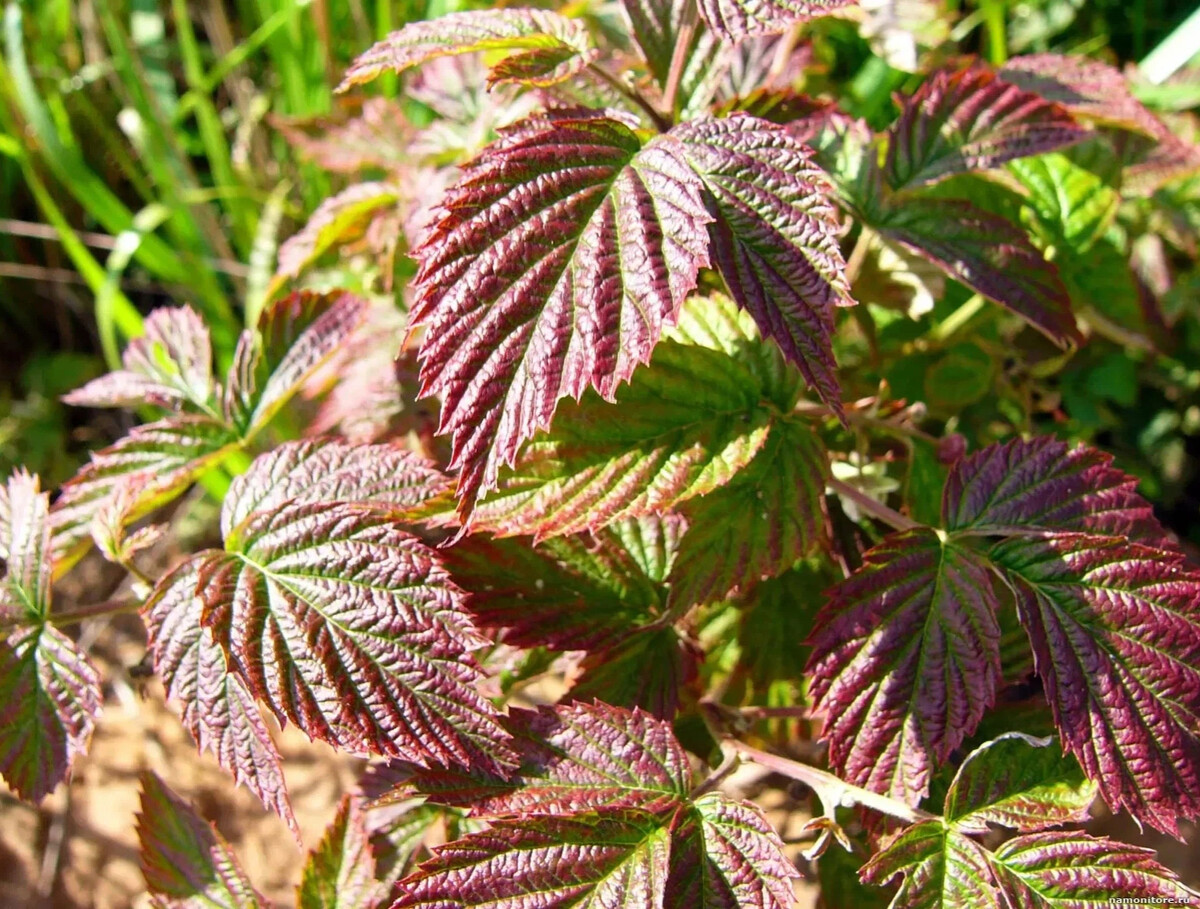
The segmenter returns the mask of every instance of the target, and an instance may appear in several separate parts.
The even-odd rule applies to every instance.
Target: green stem
[[[660,132],[665,132],[671,128],[671,122],[663,117],[662,113],[655,109],[641,94],[627,86],[602,67],[594,63],[590,63],[587,67],[587,71],[613,88],[644,111]]]

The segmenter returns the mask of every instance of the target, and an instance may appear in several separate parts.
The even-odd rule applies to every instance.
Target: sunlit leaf
[[[344,797],[336,815],[319,844],[309,855],[305,863],[297,893],[297,909],[374,909],[384,904],[388,891],[384,884],[374,878],[375,863],[361,806],[352,797]]]
[[[724,39],[735,42],[751,36],[785,32],[795,24],[805,22],[853,5],[854,0],[699,0],[700,13],[711,29]]]
[[[34,621],[45,618],[50,609],[51,595],[51,527],[49,495],[41,491],[38,478],[18,469],[3,486],[3,507],[0,511],[0,558],[5,562],[5,570],[0,581],[0,616],[14,614]]]

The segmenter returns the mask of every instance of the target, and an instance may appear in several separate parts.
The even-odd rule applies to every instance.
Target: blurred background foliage
[[[139,332],[143,313],[166,303],[190,303],[210,321],[219,360],[228,362],[237,332],[275,291],[278,248],[330,194],[357,180],[380,176],[377,162],[349,176],[295,137],[344,116],[347,101],[332,92],[352,57],[406,21],[437,16],[471,4],[456,0],[3,0],[0,110],[0,475],[23,463],[55,485],[68,477],[91,449],[118,436],[126,418],[64,408],[57,396],[115,363],[123,341]],[[1116,454],[1177,533],[1200,545],[1200,321],[1197,317],[1200,177],[1177,178],[1147,194],[1123,194],[1100,152],[1083,147],[1007,169],[1011,189],[988,182],[989,205],[1011,208],[1059,264],[1091,331],[1091,343],[1065,356],[952,282],[943,284],[911,262],[880,249],[864,264],[854,288],[863,312],[849,314],[838,344],[847,394],[923,403],[914,430],[897,431],[895,467],[886,448],[850,433],[844,444],[863,447],[881,494],[899,491],[917,516],[933,507],[924,490],[937,488],[942,468],[932,439],[960,432],[973,448],[1014,432],[1041,431],[1092,442]],[[1189,65],[1162,86],[1138,80],[1135,67],[1192,12],[1173,0],[865,0],[858,20],[821,19],[806,32],[803,90],[833,96],[850,112],[882,127],[895,115],[894,95],[920,84],[917,71],[973,52],[999,65],[1010,55],[1047,51],[1088,55],[1128,69],[1140,99],[1164,116],[1176,132],[1194,141],[1193,109],[1200,105],[1200,69]],[[366,279],[334,249],[316,259],[339,270],[323,280],[392,287],[392,267],[409,274],[404,258]],[[430,111],[417,99],[405,99],[393,78],[375,86],[412,122],[429,122]],[[567,11],[607,21],[615,4],[576,0]]]

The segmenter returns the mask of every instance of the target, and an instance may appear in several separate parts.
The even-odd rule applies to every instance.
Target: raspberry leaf
[[[356,800],[348,796],[343,798],[333,821],[318,846],[308,855],[297,892],[297,909],[375,909],[385,902],[388,890],[375,876],[375,860],[362,808]]]
[[[903,881],[890,905],[896,909],[1000,909],[1006,905],[994,881],[986,850],[969,838],[946,828],[940,820],[931,820],[907,828],[885,849],[874,856],[859,872],[864,882],[881,885],[903,874]]]
[[[31,620],[44,620],[50,610],[52,581],[51,566],[51,528],[49,494],[41,492],[38,478],[18,469],[8,480],[3,489],[3,507],[0,511],[0,558],[5,562],[5,572],[0,587],[0,617],[8,614],[25,617]]]
[[[717,35],[730,42],[738,42],[747,37],[785,32],[795,24],[800,24],[854,5],[854,0],[764,0],[758,3],[747,0],[699,0],[699,10],[706,23]]]
[[[643,144],[629,125],[593,111],[567,111],[536,117],[513,128],[471,163],[443,202],[443,216],[417,251],[420,296],[412,310],[412,326],[425,329],[420,355],[423,394],[442,396],[441,431],[452,434],[454,467],[460,468],[460,508],[466,515],[481,492],[495,487],[500,467],[515,460],[521,443],[548,427],[559,398],[578,397],[591,386],[608,400],[650,354],[665,327],[675,322],[684,297],[695,286],[698,269],[707,263],[707,214],[701,201],[699,178],[688,168],[680,141],[667,134]]]
[[[254,889],[229,845],[220,834],[150,771],[141,775],[141,807],[137,825],[142,869],[155,905],[170,909],[206,909],[213,906],[236,906],[242,909],[259,909],[270,905]]]
[[[985,564],[969,551],[939,537],[932,529],[919,528],[890,536],[864,556],[863,567],[833,589],[830,602],[817,621],[809,666],[816,711],[825,717],[821,736],[829,741],[830,765],[848,781],[894,796],[914,805],[927,793],[933,767],[945,761],[975,727],[994,700],[1000,673],[1000,630],[995,613],[999,606]]]

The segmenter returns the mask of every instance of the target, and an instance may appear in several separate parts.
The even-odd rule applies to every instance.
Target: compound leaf
[[[929,78],[905,104],[898,120],[889,132],[885,177],[894,189],[923,185],[954,174],[989,169],[1017,158],[1045,153],[1079,141],[1087,135],[1063,107],[1013,84],[977,65],[955,72],[939,71]]]
[[[215,906],[257,909],[269,905],[254,889],[229,845],[220,834],[151,772],[141,774],[141,807],[137,823],[142,870],[155,905],[167,909],[210,909]]]
[[[99,676],[89,657],[53,625],[41,624],[12,631],[0,645],[0,773],[15,792],[24,799],[39,803],[66,776],[74,759],[86,752],[102,702]]]
[[[383,904],[388,892],[386,885],[375,879],[375,860],[362,808],[356,800],[348,796],[343,798],[335,818],[319,844],[309,855],[305,863],[297,893],[297,909],[373,909]]]
[[[5,563],[5,571],[0,589],[0,616],[11,613],[34,620],[44,619],[49,612],[51,600],[51,529],[49,495],[40,491],[39,479],[18,468],[3,488],[3,508],[0,512],[0,557]]]
[[[863,567],[833,589],[830,602],[817,621],[809,666],[816,711],[825,716],[822,736],[829,741],[830,765],[846,780],[915,804],[927,793],[932,769],[951,755],[993,702],[1000,675],[1000,630],[995,613],[999,606],[986,567],[976,557],[924,527],[892,535],[865,555]]]
[[[1200,601],[1200,578],[1185,569],[1180,556],[1113,537],[1066,532],[1040,538],[1012,537],[990,548],[989,557],[1005,574],[1033,648],[1037,673],[1041,678],[1062,739],[1113,810],[1127,809],[1134,817],[1168,833],[1177,834],[1177,818],[1200,816],[1200,699],[1200,623],[1196,618],[1196,603]]]
[[[747,37],[785,32],[794,25],[827,15],[854,4],[854,0],[699,0],[700,14],[711,29],[719,36],[730,42],[738,42]]]
[[[280,815],[299,842],[300,831],[289,800],[279,753],[256,702],[240,676],[230,673],[224,651],[201,624],[203,605],[197,591],[199,559],[193,559],[183,563],[160,580],[142,608],[155,670],[163,681],[168,699],[180,704],[182,722],[201,752],[213,753],[220,765],[258,797],[265,807]]]
[[[122,355],[123,369],[109,373],[64,396],[63,400],[71,405],[94,407],[133,407],[148,403],[165,408],[188,404],[203,411],[209,409],[214,390],[210,333],[202,318],[189,306],[174,308],[159,308],[150,313],[144,321],[144,334],[131,340]]]
[[[779,412],[790,409],[798,383],[775,352],[761,344],[752,322],[725,297],[688,300],[677,324],[656,347],[650,365],[637,371],[628,385],[616,392],[616,406],[592,392],[560,409],[551,428],[523,447],[512,469],[501,471],[497,492],[483,499],[472,514],[472,527],[504,534],[533,534],[541,537],[593,529],[620,518],[658,512],[724,485],[755,458]]]
[[[1051,747],[1052,739],[1042,739],[1015,732],[1005,734],[975,749],[960,766],[946,796],[944,815],[961,832],[986,833],[990,823],[1025,831],[1034,831],[1063,824],[1086,822],[1096,793],[1095,785],[1085,780],[1075,762],[1063,756],[1057,747]]]
[[[414,254],[420,260],[419,297],[412,310],[412,325],[426,330],[420,351],[423,395],[442,395],[441,431],[453,436],[453,467],[460,468],[460,509],[467,514],[480,492],[494,488],[501,465],[514,463],[521,443],[548,426],[559,398],[578,397],[592,386],[607,400],[650,354],[665,327],[675,322],[684,297],[695,286],[698,269],[707,263],[707,213],[700,198],[700,180],[686,163],[681,142],[667,134],[643,144],[630,126],[596,112],[575,110],[538,116],[511,129],[470,164],[443,203],[443,216]]]
[[[686,123],[671,132],[684,142],[689,161],[705,183],[705,202],[714,220],[709,226],[711,256],[736,301],[752,315],[763,336],[772,338],[827,404],[840,411],[841,403],[832,348],[835,306],[851,304],[840,247],[830,181],[810,159],[811,151],[789,136],[783,128],[751,116],[741,115],[718,120],[707,118]]]
[[[946,828],[940,820],[930,820],[908,827],[884,850],[875,855],[859,872],[864,882],[882,885],[902,873],[903,881],[891,903],[891,909],[1003,909],[1007,906],[996,886],[986,850],[968,837]]]
[[[430,21],[414,22],[388,36],[360,56],[348,70],[338,90],[342,91],[373,80],[385,72],[401,72],[439,57],[479,52],[507,52],[508,56],[491,70],[490,83],[515,82],[545,87],[559,83],[580,72],[596,55],[584,23],[547,10],[535,9],[495,9],[453,13]]]

